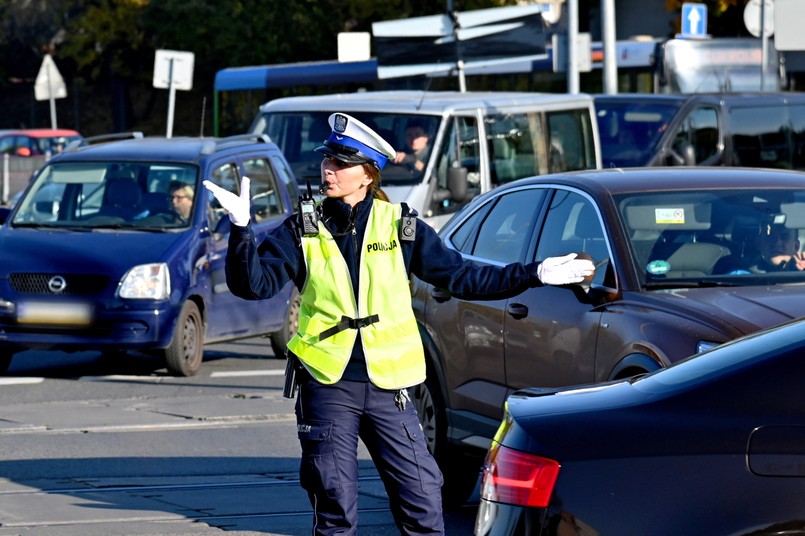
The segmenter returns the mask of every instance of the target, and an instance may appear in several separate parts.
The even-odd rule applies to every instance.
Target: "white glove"
[[[239,196],[222,188],[208,180],[203,181],[204,186],[211,192],[218,201],[222,208],[228,212],[231,222],[235,225],[243,227],[249,223],[250,217],[250,179],[244,175],[241,181]]]
[[[587,277],[593,274],[595,269],[594,265],[591,260],[583,259],[576,259],[577,255],[575,252],[561,257],[550,257],[541,262],[537,269],[537,276],[543,284],[550,285],[562,285],[582,282]]]

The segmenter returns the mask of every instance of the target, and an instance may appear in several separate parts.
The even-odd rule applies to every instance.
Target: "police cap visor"
[[[354,164],[373,163],[372,159],[361,153],[358,149],[327,140],[322,146],[316,148],[315,151],[338,160],[345,163]]]

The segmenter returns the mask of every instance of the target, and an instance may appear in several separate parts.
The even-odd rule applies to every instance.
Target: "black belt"
[[[351,318],[346,316],[342,316],[341,321],[335,326],[320,333],[319,338],[319,342],[338,333],[347,329],[359,329],[370,325],[379,321],[379,315],[375,314],[362,318]]]

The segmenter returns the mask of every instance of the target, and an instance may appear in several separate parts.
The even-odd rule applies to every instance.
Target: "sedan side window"
[[[544,224],[537,251],[537,260],[541,261],[548,257],[565,255],[569,253],[587,253],[596,265],[609,258],[609,254],[604,231],[596,209],[588,199],[574,192],[558,190],[555,195]]]
[[[484,259],[506,264],[512,262],[524,260],[526,249],[531,240],[535,216],[545,195],[542,189],[533,188],[531,189],[515,191],[500,197],[483,221],[471,252],[474,256]]]
[[[278,191],[276,184],[276,178],[269,161],[265,158],[256,158],[244,161],[244,169],[245,175],[251,179],[250,188],[250,194],[255,221],[259,222],[282,213],[282,206]]]
[[[234,193],[239,193],[239,179],[237,167],[234,163],[226,163],[214,169],[211,174],[211,181],[225,189]],[[208,213],[209,224],[211,229],[218,229],[219,223],[223,219],[224,224],[227,225],[228,219],[222,217],[227,213],[220,205],[218,201],[212,194],[208,194],[210,205],[210,209]]]

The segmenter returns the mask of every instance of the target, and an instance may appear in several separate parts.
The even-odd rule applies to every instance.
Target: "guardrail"
[[[2,155],[2,176],[0,176],[0,204],[7,206],[14,195],[24,189],[27,185],[31,176],[46,162],[48,156],[36,156],[24,157],[6,154]]]

